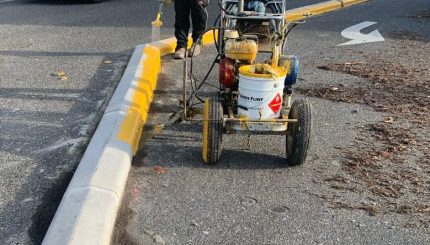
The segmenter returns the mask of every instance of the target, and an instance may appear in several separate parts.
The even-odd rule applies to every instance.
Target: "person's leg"
[[[273,14],[281,14],[280,9],[278,9],[275,3],[270,3],[266,5],[266,9],[268,10],[268,13]],[[279,27],[280,22],[277,20],[271,19],[270,22],[270,28],[271,32],[275,32],[276,31],[280,32],[281,31]]]
[[[231,4],[227,10],[228,10],[230,14],[237,15],[238,9],[237,4]],[[235,28],[236,24],[236,19],[231,19],[229,22],[227,27],[233,29]]]
[[[254,1],[246,1],[244,5],[244,11],[254,11]]]
[[[190,27],[189,14],[190,16],[190,6],[189,4],[190,0],[175,0],[174,4],[175,12],[175,36],[177,40],[177,45],[176,50],[180,49],[181,48],[187,48],[188,38],[188,34]]]
[[[256,5],[255,7],[255,11],[260,15],[264,15],[265,11],[266,13],[266,8],[264,3],[259,1],[254,5]]]
[[[189,0],[190,8],[191,10],[192,28],[193,29],[192,34],[193,42],[196,43],[201,35],[203,35],[207,25],[207,21],[208,15],[205,7],[202,0]],[[197,43],[201,45],[201,40]]]

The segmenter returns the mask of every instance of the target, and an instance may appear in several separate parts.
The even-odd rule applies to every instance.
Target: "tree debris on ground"
[[[340,84],[329,87],[324,87],[308,89],[299,89],[299,91],[307,95],[341,102],[365,104],[370,106],[377,111],[383,112],[400,114],[403,118],[408,118],[413,122],[428,127],[430,122],[428,120],[430,100],[430,67],[426,66],[421,68],[412,69],[408,68],[403,65],[376,59],[373,63],[355,62],[350,62],[342,64],[337,64],[321,65],[317,67],[324,70],[341,72],[368,79],[371,83],[361,84],[357,84],[357,86],[347,86]]]
[[[423,64],[416,64],[412,67],[390,61],[375,58],[370,62],[357,62],[337,63],[317,66],[319,69],[350,74],[367,79],[367,83],[359,83],[351,85],[339,84],[298,90],[303,94],[335,101],[368,105],[376,111],[383,112],[387,115],[384,121],[365,125],[359,129],[361,136],[355,140],[353,146],[341,150],[344,154],[345,158],[341,166],[343,174],[329,177],[325,179],[326,183],[337,192],[331,196],[324,195],[324,199],[329,200],[332,208],[339,208],[351,210],[364,210],[370,215],[377,215],[395,213],[407,216],[405,227],[419,227],[426,230],[430,230],[430,90],[430,68],[427,63]],[[348,202],[346,196],[342,196],[339,191],[358,193],[365,201],[358,203]],[[407,126],[400,126],[397,121],[407,122]]]
[[[65,75],[67,74],[63,71],[58,71],[50,74],[52,75],[50,76],[53,76],[57,78],[59,80],[66,80],[69,78]]]
[[[155,167],[154,165],[153,171],[158,174],[164,174],[167,170],[167,169],[158,165],[156,165]]]

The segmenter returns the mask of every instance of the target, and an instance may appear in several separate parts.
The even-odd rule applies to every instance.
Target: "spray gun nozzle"
[[[162,25],[162,21],[160,20],[161,16],[161,14],[162,13],[158,12],[156,18],[151,24],[153,27],[161,27]]]

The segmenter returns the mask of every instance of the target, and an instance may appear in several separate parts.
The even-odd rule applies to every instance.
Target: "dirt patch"
[[[356,140],[354,149],[343,150],[347,159],[343,162],[342,169],[348,174],[344,176],[338,175],[324,180],[333,188],[353,191],[367,197],[368,201],[352,206],[338,199],[332,199],[333,208],[361,209],[366,211],[371,215],[393,213],[414,215],[418,217],[423,228],[429,228],[430,202],[430,156],[428,151],[422,151],[429,142],[417,143],[417,137],[407,129],[392,126],[387,124],[376,123],[367,125],[360,129],[362,137]]]
[[[332,208],[338,208],[354,210],[364,210],[370,215],[376,215],[394,213],[407,216],[405,226],[422,228],[429,231],[430,227],[430,126],[430,67],[425,64],[415,64],[414,68],[393,62],[389,62],[379,59],[372,59],[372,62],[352,62],[340,64],[331,64],[318,66],[319,69],[350,74],[364,78],[369,81],[352,85],[338,84],[298,90],[302,93],[311,96],[342,102],[365,104],[377,111],[387,113],[387,119],[381,122],[365,125],[359,128],[360,137],[355,140],[353,146],[341,150],[345,157],[341,166],[343,173],[324,179],[326,183],[333,189],[343,191],[323,198],[329,200]],[[341,195],[346,191],[357,193],[365,200],[360,203],[354,203],[348,202],[346,196]],[[407,122],[402,124],[396,121]]]
[[[393,32],[387,33],[387,36],[390,38],[395,39],[406,40],[417,41],[426,42],[430,42],[430,37],[427,37],[420,33],[409,31],[397,31]]]
[[[430,18],[430,10],[428,9],[426,9],[421,12],[415,15],[407,16],[410,18],[415,18],[419,19],[426,18]]]
[[[340,72],[369,79],[370,83],[362,84],[358,84],[352,87],[341,84],[332,85],[331,87],[318,87],[310,89],[299,89],[300,92],[310,96],[318,97],[336,101],[365,104],[370,106],[377,111],[395,114],[402,117],[407,118],[412,122],[419,125],[429,125],[430,85],[430,66],[425,66],[414,68],[408,68],[403,65],[381,60],[376,60],[371,63],[361,62],[353,62],[341,64],[331,64],[318,66],[319,69]]]

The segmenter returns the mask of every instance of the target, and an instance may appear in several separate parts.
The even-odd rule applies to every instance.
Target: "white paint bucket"
[[[280,68],[274,69],[278,74],[274,76],[270,74],[257,74],[250,72],[251,66],[242,66],[239,70],[239,88],[238,111],[239,117],[246,117],[251,120],[268,119],[279,118],[281,112],[284,83],[286,72],[284,69]]]

